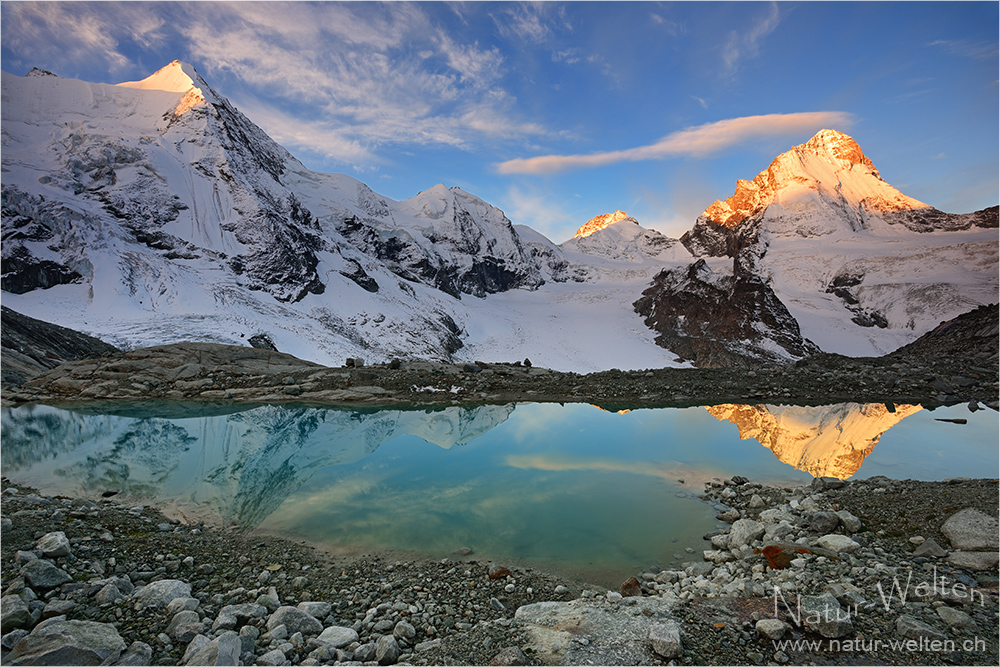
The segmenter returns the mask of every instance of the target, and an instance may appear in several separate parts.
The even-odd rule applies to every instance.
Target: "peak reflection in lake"
[[[846,432],[858,435],[864,463],[855,475],[926,479],[979,475],[997,469],[997,421],[994,411],[971,413],[963,407],[922,410],[914,406],[895,406],[896,412],[853,404],[807,408],[783,406],[724,406],[606,412],[584,404],[536,404],[369,411],[287,406],[183,410],[172,404],[146,404],[140,408],[85,406],[68,410],[39,405],[2,409],[3,474],[44,493],[96,498],[107,489],[121,492],[115,499],[127,504],[155,504],[180,517],[294,535],[340,550],[406,549],[439,559],[464,546],[474,549],[477,558],[553,565],[567,570],[634,574],[636,568],[675,565],[706,546],[701,536],[715,527],[715,509],[696,497],[705,481],[739,474],[762,483],[808,484],[812,476],[780,461],[769,450],[740,439],[751,433],[770,442],[806,444],[790,463],[855,460],[833,451]],[[937,421],[956,415],[968,420],[965,426]],[[827,475],[830,468],[805,467]]]

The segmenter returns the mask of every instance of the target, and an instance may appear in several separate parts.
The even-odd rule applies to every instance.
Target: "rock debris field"
[[[458,553],[442,561],[400,558],[396,555],[334,556],[301,543],[182,524],[150,508],[103,500],[48,498],[3,479],[2,579],[2,656],[4,664],[221,665],[451,664],[994,664],[998,663],[997,560],[998,480],[898,481],[880,478],[849,482],[820,477],[807,487],[773,488],[738,477],[706,484],[703,500],[716,505],[724,528],[706,536],[705,551],[669,568],[652,565],[612,591],[537,571],[477,560],[474,553]]]

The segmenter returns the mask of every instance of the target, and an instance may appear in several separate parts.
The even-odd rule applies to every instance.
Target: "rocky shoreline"
[[[45,497],[2,480],[3,664],[417,664],[997,664],[997,480],[895,481],[882,478],[847,482],[820,477],[809,487],[773,488],[738,477],[706,484],[703,500],[718,505],[722,529],[706,536],[706,550],[682,564],[653,565],[612,591],[509,564],[478,562],[474,553],[433,561],[377,555],[336,556],[290,540],[171,522],[154,508],[121,504],[112,497],[98,501]]]

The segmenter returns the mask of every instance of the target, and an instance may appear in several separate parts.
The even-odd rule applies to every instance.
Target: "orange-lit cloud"
[[[640,161],[681,156],[704,156],[756,138],[777,136],[810,134],[824,128],[842,129],[852,124],[853,116],[847,112],[828,111],[750,116],[724,120],[684,129],[670,134],[653,144],[623,150],[573,155],[552,155],[514,159],[496,165],[500,174],[538,174],[553,173],[567,170],[599,167],[627,161]]]

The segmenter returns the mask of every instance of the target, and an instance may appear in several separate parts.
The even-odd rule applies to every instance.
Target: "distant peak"
[[[175,109],[174,114],[179,116],[195,106],[205,102],[203,88],[208,89],[207,85],[192,65],[175,60],[148,77],[139,81],[119,83],[118,86],[136,89],[161,91],[185,94]]]
[[[598,215],[579,228],[573,238],[580,238],[588,236],[609,226],[610,225],[620,221],[626,220],[638,225],[638,221],[619,209],[614,212],[615,213]]]
[[[55,74],[47,70],[42,69],[35,67],[24,76],[29,77],[40,77],[44,76],[49,77],[54,77],[59,78]]]

